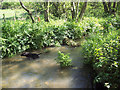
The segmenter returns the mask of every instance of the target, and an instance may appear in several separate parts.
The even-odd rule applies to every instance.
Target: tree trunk
[[[63,10],[63,13],[66,13],[65,8],[65,1],[62,6]]]
[[[16,21],[17,15],[16,17],[16,13],[15,11],[14,21]]]
[[[3,19],[5,23],[6,21],[5,14],[3,14]]]
[[[103,1],[104,11],[106,13],[108,13],[108,8],[105,1],[103,0],[101,1]]]
[[[86,1],[83,6],[79,15],[76,20],[77,22],[78,20],[79,18],[81,20],[83,15],[84,15],[87,5],[87,1]]]
[[[49,22],[49,2],[47,1],[45,2],[44,3],[45,10],[44,13],[44,18],[45,22]]]
[[[71,2],[71,7],[72,19],[76,18],[75,17],[75,6],[74,2]]]
[[[117,12],[120,18],[120,1],[118,2],[117,3]]]
[[[110,15],[112,11],[111,8],[111,2],[108,2],[109,13]]]
[[[113,5],[113,12],[115,12],[116,2],[114,2]]]
[[[116,2],[113,3],[113,8],[117,7],[116,6]]]
[[[23,9],[27,11],[32,21],[33,24],[35,21],[33,17],[32,18],[32,13],[27,9],[21,1],[22,0],[19,0],[20,4],[21,5]]]
[[[2,4],[3,0],[0,0],[0,9],[2,9]]]
[[[76,18],[76,6],[75,2],[73,2],[73,7],[75,16]]]
[[[63,4],[63,13],[65,13],[65,20],[67,20],[67,15],[65,2]]]
[[[116,9],[115,11],[116,6],[116,2],[113,2],[113,7],[112,12],[115,16]]]
[[[76,19],[78,17],[79,9],[79,0],[77,3],[76,15]]]

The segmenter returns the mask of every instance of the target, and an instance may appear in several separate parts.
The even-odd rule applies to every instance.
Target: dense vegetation
[[[76,40],[80,40],[84,38],[84,42],[80,45],[82,45],[83,52],[82,52],[85,59],[85,64],[87,64],[92,67],[95,73],[94,74],[94,82],[101,83],[102,83],[108,88],[120,88],[120,18],[119,13],[120,11],[118,7],[114,8],[110,7],[108,7],[109,9],[108,10],[103,7],[102,3],[89,3],[87,8],[84,6],[88,3],[75,3],[76,7],[80,8],[81,10],[71,11],[71,7],[73,7],[74,3],[52,3],[51,1],[49,8],[50,8],[49,15],[49,19],[47,15],[43,15],[46,10],[46,4],[42,2],[43,3],[26,3],[27,8],[31,10],[33,15],[36,20],[35,14],[40,15],[37,13],[41,13],[40,18],[41,20],[33,23],[29,17],[30,13],[26,14],[26,13],[20,17],[24,17],[26,18],[22,20],[18,20],[19,16],[14,17],[11,17],[5,20],[0,19],[1,20],[3,21],[1,25],[2,37],[0,37],[0,42],[2,45],[0,48],[1,52],[2,50],[1,58],[10,57],[17,54],[27,50],[31,50],[40,49],[44,47],[55,46],[68,45],[73,46]],[[19,3],[3,3],[2,5],[2,9],[9,9],[22,8]],[[58,59],[65,62],[68,60],[68,63],[69,64],[60,64],[64,66],[68,66],[72,64],[69,61],[71,62],[68,55],[64,55],[63,53],[59,52],[59,55]],[[84,12],[84,17],[82,17],[83,13],[81,14],[77,13],[80,11]],[[86,12],[82,9],[86,8],[86,11]],[[43,16],[47,16],[44,19]],[[80,20],[77,20],[79,16]],[[114,7],[115,3],[113,3]],[[109,6],[110,2],[108,5]],[[114,10],[112,11],[109,10]]]
[[[83,43],[83,49],[84,57],[87,58],[85,63],[91,65],[97,74],[95,78],[95,82],[101,82],[105,84],[105,86],[109,88],[109,87],[112,88],[120,87],[119,85],[120,81],[120,29],[118,27],[114,27],[114,23],[116,22],[116,19],[112,19],[110,18],[106,20],[104,20],[101,22],[99,22],[103,25],[104,29],[102,30],[100,30],[96,33],[89,33],[89,35],[86,39],[86,42]]]
[[[19,21],[13,22],[8,21],[2,24],[2,38],[4,39],[2,43],[3,46],[1,47],[2,51],[2,57],[6,57],[11,56],[16,53],[24,51],[28,49],[39,49],[43,47],[54,46],[59,46],[63,44],[68,44],[66,43],[67,38],[70,39],[74,40],[79,39],[84,35],[87,35],[88,31],[91,32],[96,32],[101,28],[102,28],[99,23],[94,19],[96,18],[87,18],[80,23],[70,22],[66,22],[61,25],[56,25],[44,22],[40,23],[34,23],[34,24],[27,22],[23,22]],[[92,21],[87,21],[90,20]]]

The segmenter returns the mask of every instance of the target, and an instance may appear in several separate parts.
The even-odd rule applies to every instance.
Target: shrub
[[[102,32],[102,26],[98,23],[98,19],[91,17],[93,18],[85,18],[82,22],[78,23],[74,22],[64,22],[63,24],[62,20],[59,22],[62,22],[62,24],[56,23],[52,21],[51,23],[44,22],[44,21],[36,23],[31,23],[28,21],[17,21],[15,22],[11,21],[7,21],[2,24],[2,37],[3,39],[7,39],[6,41],[2,41],[3,47],[1,48],[2,52],[2,57],[6,57],[11,56],[18,53],[30,49],[28,50],[35,49],[41,49],[42,47],[55,46],[60,46],[61,44],[65,44],[65,40],[66,38],[74,40],[79,39],[85,34],[89,34],[90,32],[94,32],[96,33],[100,31],[101,30]],[[58,22],[57,20],[56,22]]]
[[[83,50],[83,52],[86,59],[86,63],[91,65],[96,72],[97,76],[95,78],[95,82],[105,83],[103,84],[107,86],[107,87],[109,86],[111,88],[115,88],[119,87],[120,80],[119,77],[120,79],[119,73],[120,75],[120,61],[119,59],[120,55],[119,51],[120,45],[119,39],[120,40],[119,34],[119,30],[113,30],[115,29],[111,30],[109,29],[108,33],[103,33],[103,32],[95,34],[91,33],[89,38],[86,38],[86,42],[84,42],[83,46],[82,44]]]
[[[6,57],[11,56],[18,53],[19,52],[21,52],[31,48],[36,49],[37,47],[37,46],[34,39],[36,38],[36,34],[37,30],[33,27],[34,25],[30,23],[23,23],[18,21],[14,23],[13,22],[9,22],[9,21],[5,23],[3,23],[2,28],[2,38],[7,40],[2,41],[2,48],[1,46],[2,53],[2,57]]]
[[[59,50],[57,59],[54,60],[58,61],[56,62],[60,64],[60,67],[68,67],[72,65],[71,63],[72,61],[69,56],[69,54],[67,54],[61,53]]]

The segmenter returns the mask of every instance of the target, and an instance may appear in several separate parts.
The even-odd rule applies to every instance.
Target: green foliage
[[[102,26],[99,24],[97,19],[93,18],[85,18],[82,22],[78,23],[74,22],[64,22],[59,20],[54,22],[52,21],[49,23],[44,22],[44,21],[36,23],[33,24],[28,21],[17,21],[15,22],[11,21],[7,21],[3,23],[2,24],[2,37],[3,39],[7,39],[6,41],[2,41],[3,47],[1,48],[2,50],[2,57],[6,57],[11,56],[20,52],[30,49],[41,49],[42,47],[55,46],[59,46],[63,44],[71,43],[70,40],[66,43],[66,38],[74,40],[73,41],[77,39],[81,39],[81,38],[84,34],[88,34],[89,32],[93,32],[97,33],[99,30],[100,28],[102,31]],[[62,22],[62,24],[56,23],[58,22]],[[70,45],[72,44],[67,44]]]
[[[19,2],[2,2],[1,6],[2,4],[2,9],[19,9],[23,7],[21,7]],[[36,3],[28,2],[24,2],[24,4],[27,8],[31,8],[36,7]]]
[[[3,2],[2,5],[2,9],[7,9],[12,8],[16,8],[20,7],[19,4],[20,3],[10,2]]]
[[[36,3],[28,2],[23,4],[31,11],[32,11],[33,16],[39,15],[37,14],[39,13],[43,15],[40,15],[41,22],[34,23],[30,23],[30,20],[24,21],[8,21],[1,23],[2,35],[2,37],[0,37],[0,44],[2,44],[2,46],[0,46],[0,50],[2,51],[2,55],[0,57],[4,58],[5,57],[9,57],[21,52],[28,50],[35,49],[40,49],[44,47],[53,46],[59,46],[63,44],[71,45],[72,47],[72,44],[77,44],[74,42],[76,39],[80,39],[84,36],[86,36],[82,46],[83,48],[83,56],[86,58],[85,63],[91,65],[96,72],[95,82],[99,82],[104,83],[107,87],[110,86],[110,88],[115,88],[120,87],[119,82],[120,84],[120,18],[116,13],[116,17],[110,16],[108,18],[106,13],[104,13],[104,8],[102,2],[98,3],[99,2],[90,3],[89,2],[86,10],[85,15],[85,16],[82,21],[77,23],[73,21],[71,21],[71,4],[68,2],[60,2],[62,3],[54,2],[50,2],[50,15],[49,13],[50,18],[50,22],[48,23],[43,20],[44,16],[43,14],[45,9],[44,4],[44,2],[38,3]],[[14,17],[16,12],[16,17],[28,17],[28,13],[23,13],[23,10],[15,10],[17,11],[9,10],[14,8],[21,8],[21,7],[18,2],[14,3],[11,3],[6,2],[2,3],[2,9],[11,8],[7,10],[1,10],[0,18],[2,21],[3,14],[5,14],[6,20],[11,19]],[[71,66],[71,59],[69,58],[69,54],[64,54],[59,51],[58,54],[58,58],[55,60],[61,65],[59,66],[64,67]],[[83,2],[80,2],[79,9],[83,7],[82,6]],[[62,18],[63,18],[70,21],[58,20],[56,20]],[[119,7],[118,10],[116,9],[119,15]],[[77,3],[75,3],[76,7],[77,10]],[[99,19],[98,19],[94,17],[99,17]],[[105,18],[100,18],[104,16]],[[34,18],[37,19],[37,17]]]
[[[107,18],[109,19],[104,21],[101,23],[100,21],[101,25],[102,23],[104,27],[105,28],[96,33],[90,33],[88,38],[87,36],[85,43],[84,41],[83,46],[82,44],[84,56],[86,59],[85,63],[91,65],[96,72],[97,76],[95,78],[95,82],[99,82],[104,83],[107,87],[110,86],[110,88],[115,88],[119,87],[120,79],[119,80],[120,76],[120,45],[120,36],[119,32],[120,33],[119,29],[118,29],[114,27],[114,22],[110,22],[114,20],[114,17],[113,19]]]
[[[11,56],[17,53],[17,52],[21,52],[24,51],[29,48],[33,46],[31,45],[34,45],[34,43],[33,43],[31,38],[33,33],[29,30],[31,29],[27,30],[24,29],[27,29],[26,26],[22,25],[21,24],[20,22],[16,23],[6,22],[7,23],[3,23],[2,30],[2,38],[6,39],[8,40],[3,41],[2,44],[3,45],[2,48],[2,57]],[[27,23],[23,23],[26,25],[27,25]]]
[[[90,17],[94,17],[92,16],[96,17],[100,18],[98,17],[104,17],[105,16],[104,11],[103,3],[101,2],[88,2],[87,8],[86,11],[85,16]]]
[[[59,50],[57,59],[54,60],[58,61],[56,62],[60,64],[60,67],[68,67],[72,65],[71,63],[72,61],[69,56],[69,54],[67,54],[61,53]]]

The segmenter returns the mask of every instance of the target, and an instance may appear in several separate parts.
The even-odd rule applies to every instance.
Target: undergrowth
[[[116,19],[107,18],[109,19],[106,20],[102,20],[104,21],[100,22],[104,29],[99,31],[96,33],[89,33],[89,35],[90,36],[86,37],[86,42],[84,42],[82,46],[83,48],[83,53],[85,60],[86,58],[85,63],[90,65],[96,73],[96,75],[93,82],[102,83],[108,88],[119,88],[120,86],[120,25],[119,27],[114,24],[116,24],[118,23]]]

